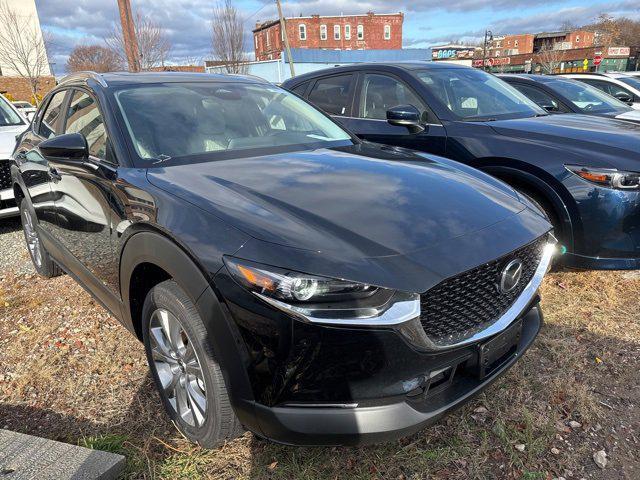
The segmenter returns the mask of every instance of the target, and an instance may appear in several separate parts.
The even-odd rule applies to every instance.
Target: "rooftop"
[[[87,71],[88,72],[79,72],[68,75],[61,80],[59,84],[70,82],[85,82],[93,80],[99,83],[104,87],[133,84],[146,84],[180,82],[228,82],[230,81],[252,83],[265,81],[258,77],[243,75],[212,74],[191,72],[141,72],[137,73],[125,72],[117,72],[99,73]]]
[[[381,16],[398,16],[396,15],[404,16],[403,12],[385,13],[380,13],[368,12],[364,14],[343,15],[345,14],[335,15],[316,15],[285,17],[285,20],[310,19],[315,18],[329,19],[330,18],[349,18],[358,17]],[[275,20],[267,20],[263,22],[258,21],[253,31],[254,33],[263,30],[279,23],[279,20]]]

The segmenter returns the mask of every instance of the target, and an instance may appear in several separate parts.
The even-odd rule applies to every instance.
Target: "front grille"
[[[11,179],[11,175],[10,171],[11,161],[9,160],[0,160],[0,190],[4,190],[10,188],[12,184]]]
[[[541,260],[546,240],[546,235],[509,254],[445,280],[421,295],[421,323],[427,335],[436,345],[443,346],[457,343],[488,327],[502,316],[520,295],[533,276]],[[499,287],[502,270],[510,262],[518,257],[522,262],[522,275],[516,287],[507,293],[501,292]]]

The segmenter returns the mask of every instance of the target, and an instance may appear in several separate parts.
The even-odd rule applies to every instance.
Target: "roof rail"
[[[106,87],[108,86],[102,75],[96,72],[92,71],[82,71],[76,72],[68,75],[61,79],[60,84],[68,82],[74,80],[82,80],[93,79],[97,81],[101,86]]]

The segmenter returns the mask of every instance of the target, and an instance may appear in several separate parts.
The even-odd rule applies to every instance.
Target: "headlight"
[[[591,183],[610,188],[629,190],[636,190],[640,189],[640,173],[634,172],[622,171],[614,169],[594,168],[575,165],[565,165],[565,168],[572,173]]]
[[[407,293],[350,281],[306,274],[225,256],[224,261],[230,273],[237,282],[267,303],[307,321],[321,323],[333,324],[342,323],[354,325],[392,325],[412,319],[420,315],[419,295]]]

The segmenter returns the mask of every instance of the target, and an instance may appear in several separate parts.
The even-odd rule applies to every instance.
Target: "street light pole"
[[[282,11],[280,0],[276,0],[281,30],[283,37],[287,57],[290,69],[291,78],[295,77],[295,73],[294,66],[289,44],[288,35],[286,28],[285,20]]]
[[[489,30],[485,30],[484,40],[483,47],[483,62],[482,67],[486,72],[486,57],[487,45],[488,41],[493,41],[493,35],[491,31]]]

